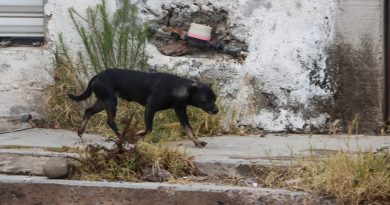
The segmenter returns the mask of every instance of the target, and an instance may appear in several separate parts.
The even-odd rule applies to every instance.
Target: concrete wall
[[[45,4],[44,10],[46,18],[46,38],[47,44],[41,47],[18,47],[0,48],[0,118],[14,116],[19,116],[23,114],[34,112],[43,114],[43,90],[46,85],[51,82],[51,71],[55,65],[55,54],[58,41],[58,35],[63,32],[65,42],[69,45],[74,55],[80,50],[80,40],[69,17],[68,8],[73,7],[82,14],[88,6],[95,5],[102,1],[98,0],[75,1],[47,0]],[[108,4],[111,11],[117,6],[115,0]]]
[[[243,42],[248,46],[249,55],[243,63],[226,55],[170,57],[161,55],[154,45],[149,44],[147,50],[150,56],[149,64],[152,70],[161,70],[187,76],[196,76],[209,81],[214,81],[219,95],[228,109],[228,115],[225,124],[231,123],[274,131],[290,130],[301,131],[309,127],[311,131],[324,130],[328,122],[338,118],[347,122],[356,114],[360,113],[364,126],[372,130],[381,122],[383,106],[383,28],[382,0],[296,0],[292,1],[276,0],[234,0],[230,1],[208,0],[136,0],[142,20],[146,22],[161,19],[166,15],[168,10],[182,8],[183,15],[199,10],[222,11],[228,12],[225,30],[233,37]],[[0,68],[6,67],[13,72],[1,74],[10,81],[15,81],[30,64],[43,68],[53,68],[53,56],[59,33],[63,33],[67,44],[71,46],[74,53],[79,50],[80,40],[75,32],[68,15],[67,9],[72,6],[78,11],[84,11],[87,6],[96,4],[99,0],[77,1],[48,0],[44,10],[47,16],[47,34],[49,45],[42,48],[46,54],[39,63],[33,58],[21,65],[15,62],[23,49],[12,48],[14,56],[6,62],[0,57]],[[22,107],[26,107],[26,111],[35,109],[26,101],[21,100],[24,96],[11,94],[5,84],[0,84],[0,97],[4,99],[12,99]],[[0,116],[18,114],[10,110],[13,103],[0,105]],[[45,69],[34,70],[36,76],[45,76]],[[111,11],[117,6],[117,1],[108,1]],[[23,85],[16,83],[12,89],[20,89]],[[0,49],[0,56],[4,56],[7,50]],[[34,90],[31,86],[26,90]]]
[[[185,5],[191,5],[188,10],[183,10],[183,16],[195,8],[223,10],[228,11],[227,28],[228,32],[248,45],[250,54],[242,64],[224,57],[215,57],[211,59],[188,57],[174,58],[163,56],[152,46],[148,49],[153,56],[149,63],[155,67],[160,67],[180,73],[214,79],[219,83],[220,96],[228,102],[229,109],[234,115],[234,123],[274,131],[290,130],[299,131],[307,129],[311,131],[325,131],[327,126],[336,119],[340,119],[345,132],[349,123],[358,115],[360,119],[360,128],[365,132],[372,132],[382,125],[384,100],[383,96],[384,84],[383,45],[383,0],[329,0],[325,1],[303,0],[288,1],[246,0],[223,1],[203,0],[172,0],[168,1],[148,0],[140,4],[141,11],[147,11],[144,18],[148,20],[159,18],[167,14],[160,8],[176,9]]]
[[[161,7],[178,7],[175,5],[191,4],[196,3],[203,10],[205,6],[209,9],[224,10],[228,12],[227,26],[228,32],[236,38],[245,42],[248,46],[249,55],[242,64],[225,56],[214,57],[213,59],[184,57],[179,58],[165,57],[160,54],[151,46],[148,51],[153,54],[150,62],[152,66],[175,70],[183,74],[198,75],[204,78],[216,79],[218,83],[221,97],[227,101],[229,106],[229,111],[234,112],[236,120],[240,124],[273,131],[281,131],[286,129],[299,130],[308,125],[315,127],[325,124],[330,115],[323,111],[317,111],[316,100],[325,101],[331,98],[333,93],[328,85],[323,85],[326,77],[326,46],[332,42],[334,31],[335,12],[337,5],[331,1],[300,0],[296,1],[260,1],[256,0],[210,1],[173,0],[169,1],[147,0],[143,6],[147,10],[154,10],[153,14],[162,15]],[[147,19],[162,17],[155,15]]]
[[[43,103],[41,95],[45,84],[50,81],[49,71],[54,67],[54,53],[45,48],[33,47],[28,48],[24,47],[18,48],[12,47],[14,48],[0,48],[0,116],[16,116],[34,111],[42,114],[42,107]]]
[[[328,61],[328,71],[333,73],[332,78],[336,83],[334,101],[336,106],[332,113],[335,118],[343,119],[350,122],[356,115],[360,115],[360,126],[364,131],[369,132],[377,131],[383,125],[385,100],[384,96],[385,84],[384,80],[385,76],[384,59],[384,1],[380,0],[339,0],[336,15],[335,24],[336,38],[329,47],[330,57]]]

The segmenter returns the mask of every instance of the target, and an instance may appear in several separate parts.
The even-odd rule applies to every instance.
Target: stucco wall
[[[221,97],[226,100],[230,110],[234,115],[239,124],[247,125],[272,131],[281,131],[287,129],[298,130],[311,125],[315,127],[325,124],[329,116],[325,111],[317,111],[317,101],[325,101],[332,98],[333,93],[326,81],[326,63],[327,57],[326,48],[332,41],[335,33],[334,28],[335,12],[337,5],[331,1],[300,0],[296,1],[261,1],[255,0],[215,1],[177,1],[173,0],[169,1],[147,0],[143,6],[161,16],[147,16],[147,19],[160,18],[164,15],[161,11],[161,7],[175,7],[175,4],[189,4],[196,3],[201,7],[205,5],[218,9],[222,9],[228,12],[228,30],[235,37],[245,42],[248,46],[249,55],[242,64],[223,56],[212,59],[203,58],[171,57],[162,56],[152,46],[148,47],[152,54],[151,65],[168,69],[173,69],[181,73],[200,76],[206,78],[215,79],[218,83]]]
[[[71,1],[53,0],[47,0],[44,7],[44,11],[46,18],[46,30],[45,35],[47,44],[41,47],[16,47],[0,48],[0,118],[14,116],[19,116],[26,113],[35,112],[43,114],[43,90],[46,85],[51,82],[51,71],[55,65],[55,54],[58,41],[58,34],[64,33],[64,40],[71,49],[74,55],[80,48],[80,40],[69,17],[68,8],[73,7],[82,14],[88,6],[97,4],[100,0]],[[117,2],[107,3],[111,10],[115,9],[116,3]]]
[[[365,132],[374,132],[382,124],[384,79],[383,56],[383,1],[379,0],[342,0],[326,1],[304,0],[287,1],[277,0],[239,0],[227,1],[205,0],[172,0],[168,1],[148,0],[140,2],[140,7],[145,13],[145,19],[152,20],[167,15],[161,8],[175,9],[179,5],[190,5],[188,11],[184,11],[183,15],[192,10],[216,8],[228,12],[228,31],[235,37],[247,43],[249,47],[249,55],[243,64],[220,56],[212,59],[203,58],[171,57],[162,56],[153,46],[148,47],[152,57],[150,64],[155,67],[162,67],[166,70],[213,79],[219,82],[219,94],[226,101],[235,123],[273,131],[292,130],[300,131],[306,129],[313,131],[324,131],[328,125],[339,118],[344,131],[356,115],[360,115],[360,128]]]
[[[16,116],[34,111],[40,113],[42,112],[42,104],[43,104],[41,96],[43,89],[43,85],[48,82],[50,82],[50,77],[49,73],[55,63],[53,53],[43,48],[0,48],[0,116],[5,117],[12,116]]]
[[[147,50],[150,56],[149,64],[152,70],[166,71],[188,76],[196,76],[209,81],[213,81],[217,88],[219,97],[228,109],[228,115],[226,122],[274,131],[291,130],[299,131],[308,128],[314,131],[323,129],[330,120],[341,119],[347,122],[357,113],[361,113],[362,119],[367,122],[364,126],[374,128],[381,120],[383,105],[383,69],[382,0],[326,0],[322,1],[312,0],[233,0],[229,1],[211,0],[136,0],[142,20],[146,22],[163,18],[167,13],[167,9],[173,9],[180,5],[188,5],[186,12],[192,12],[200,9],[223,10],[227,12],[226,29],[231,35],[248,46],[249,55],[243,63],[225,55],[216,55],[211,57],[207,55],[176,57],[162,56],[153,44],[148,45]],[[22,65],[15,62],[20,54],[15,51],[5,64],[3,57],[7,51],[0,48],[0,68],[7,67],[10,72],[0,74],[9,79],[6,83],[0,84],[0,96],[4,99],[15,99],[20,105],[32,109],[27,101],[21,100],[21,96],[2,91],[8,82],[18,78],[28,66],[45,68],[33,71],[36,76],[44,76],[45,70],[53,67],[53,56],[59,33],[63,33],[65,40],[75,54],[79,49],[80,40],[73,28],[67,10],[70,6],[81,12],[90,5],[96,4],[100,0],[75,1],[48,0],[44,10],[47,17],[47,36],[49,44],[43,48],[44,58],[40,53],[37,61],[32,57]],[[0,105],[0,116],[11,114],[12,103]],[[116,9],[117,1],[108,1],[110,10]],[[366,103],[362,103],[360,99],[370,94]],[[19,89],[23,86],[17,83],[12,89]],[[34,90],[31,86],[26,90]],[[354,61],[359,60],[360,64]]]

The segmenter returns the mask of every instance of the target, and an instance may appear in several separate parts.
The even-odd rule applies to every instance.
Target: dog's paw
[[[202,141],[201,141],[200,144],[203,148],[204,147],[209,143]]]
[[[78,130],[77,133],[77,135],[81,138],[83,134],[84,130]]]
[[[195,141],[194,143],[196,147],[202,148],[206,146],[207,144],[207,142],[201,141]]]

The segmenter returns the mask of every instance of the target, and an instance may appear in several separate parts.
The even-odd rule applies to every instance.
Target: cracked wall
[[[88,6],[98,4],[100,0],[71,1],[51,0],[46,0],[44,5],[45,23],[45,39],[47,42],[43,47],[16,47],[0,48],[0,118],[5,118],[19,116],[24,114],[33,112],[43,114],[43,91],[45,86],[52,81],[50,74],[55,65],[55,58],[56,46],[58,42],[58,34],[64,33],[65,40],[73,50],[75,55],[79,48],[80,40],[71,22],[68,12],[68,8],[73,7],[83,12]],[[116,3],[109,4],[111,9],[115,8]]]
[[[245,126],[272,131],[302,131],[308,129],[313,132],[324,132],[329,122],[340,118],[346,125],[358,112],[362,117],[362,126],[372,131],[382,121],[383,99],[383,25],[383,2],[379,0],[360,0],[352,1],[330,0],[319,1],[313,0],[235,0],[229,1],[209,0],[135,0],[142,21],[150,23],[163,23],[164,18],[170,15],[169,24],[186,29],[191,20],[200,23],[211,21],[207,16],[219,15],[217,23],[212,25],[216,36],[228,37],[230,41],[244,45],[250,53],[243,62],[227,55],[205,52],[198,52],[194,55],[176,57],[164,56],[157,49],[158,45],[152,41],[146,46],[150,57],[148,64],[151,71],[164,71],[202,79],[208,82],[213,82],[230,115],[226,116],[226,124],[233,123],[238,126]],[[72,47],[74,54],[79,50],[80,40],[69,19],[67,9],[73,5],[79,12],[100,0],[76,1],[47,0],[45,11],[47,18],[47,45],[40,51],[36,50],[22,64],[18,56],[27,55],[15,51],[12,57],[7,57],[8,49],[0,50],[0,70],[5,70],[2,75],[6,80],[0,81],[0,95],[3,100],[0,107],[0,116],[20,112],[18,110],[33,110],[34,104],[41,104],[35,100],[25,99],[41,99],[40,95],[30,94],[35,88],[31,86],[24,90],[23,83],[11,83],[33,79],[31,84],[41,85],[35,76],[45,76],[45,69],[51,69],[59,32],[64,34],[65,42]],[[109,1],[109,8],[114,10],[120,1]],[[22,91],[17,93],[6,93],[8,88]],[[9,99],[21,104],[11,109],[13,105]],[[23,74],[25,69],[29,70],[27,75]]]
[[[236,61],[225,56],[220,56],[210,59],[205,56],[196,58],[186,57],[166,57],[156,52],[154,46],[149,46],[152,56],[150,63],[153,67],[177,71],[186,75],[202,75],[217,82],[220,92],[220,96],[228,102],[229,108],[236,118],[234,122],[242,125],[274,131],[293,130],[297,131],[308,125],[316,127],[326,124],[326,120],[330,117],[327,112],[316,112],[317,106],[312,102],[316,99],[326,100],[332,97],[332,91],[326,77],[326,46],[332,41],[334,32],[334,20],[336,5],[331,1],[324,1],[320,2],[311,0],[287,1],[272,1],[238,0],[226,2],[216,1],[159,1],[147,0],[141,6],[145,12],[145,19],[150,20],[164,16],[164,8],[187,4],[189,8],[196,6],[200,8],[222,10],[227,12],[226,29],[234,38],[246,43],[248,47],[249,55],[243,63]],[[150,9],[154,15],[146,15]],[[185,67],[182,62],[187,62]]]
[[[328,125],[336,119],[341,120],[344,130],[356,114],[361,115],[361,127],[364,132],[373,132],[382,121],[383,107],[383,49],[380,45],[383,41],[382,31],[383,11],[383,4],[381,0],[354,1],[329,0],[325,1],[303,0],[286,1],[248,0],[219,1],[213,0],[172,0],[167,1],[147,0],[138,3],[145,21],[152,21],[163,18],[171,8],[187,8],[180,15],[191,16],[191,10],[214,10],[227,12],[225,29],[234,38],[248,45],[249,56],[241,63],[222,55],[211,58],[206,55],[202,56],[170,57],[162,56],[152,44],[148,48],[151,54],[150,65],[154,68],[191,76],[197,76],[216,81],[219,89],[219,96],[225,100],[235,124],[273,131],[296,131],[327,132]]]
[[[54,54],[43,49],[34,47],[22,47],[20,48],[0,48],[0,117],[16,116],[31,112],[42,113],[42,100],[43,84],[50,82],[50,77],[48,73],[54,66]]]

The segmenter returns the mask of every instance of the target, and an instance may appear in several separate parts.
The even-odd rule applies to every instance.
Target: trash
[[[245,179],[241,182],[248,186],[258,187],[258,183],[253,179],[250,178],[246,179]]]
[[[248,53],[246,50],[244,50],[239,46],[227,43],[223,43],[216,41],[215,42],[211,40],[212,32],[212,27],[195,23],[191,23],[191,25],[188,32],[186,32],[181,29],[177,27],[149,27],[149,33],[154,36],[167,39],[176,40],[176,42],[170,42],[158,48],[163,55],[174,56],[180,56],[184,55],[188,53],[191,47],[195,48],[216,50],[215,51],[228,54],[237,57],[243,58],[247,57]]]
[[[192,22],[189,30],[187,34],[188,38],[196,39],[201,40],[207,42],[209,42],[211,39],[211,34],[212,28],[208,26],[203,25],[194,23],[193,24]]]
[[[183,41],[180,41],[176,42],[170,43],[159,48],[159,51],[163,54],[169,56],[181,56],[185,55],[189,51],[189,47],[187,42]]]

